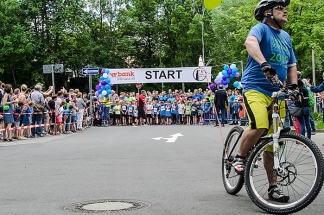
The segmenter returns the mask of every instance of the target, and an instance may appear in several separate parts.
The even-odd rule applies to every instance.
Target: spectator
[[[76,102],[78,110],[77,115],[77,130],[83,130],[82,125],[84,113],[84,109],[86,108],[86,105],[82,97],[82,93],[80,92],[78,92]]]
[[[311,92],[318,93],[323,92],[324,90],[324,81],[318,86],[314,86],[310,84],[309,80],[307,80],[306,85],[307,83],[307,87],[309,87]],[[324,122],[324,108],[323,111],[323,117],[322,121]],[[322,75],[323,81],[324,79],[324,73],[323,71]]]
[[[140,121],[140,125],[145,125],[146,118],[145,111],[145,105],[146,107],[145,100],[146,92],[147,91],[143,90],[141,91],[141,95],[139,95],[137,103],[138,117]]]
[[[228,105],[228,100],[226,91],[224,90],[222,85],[220,85],[219,88],[220,89],[216,91],[214,98],[214,102],[216,109],[216,122],[215,127],[218,126],[218,122],[220,117],[221,117],[221,124],[223,128],[225,125],[225,121],[226,109]]]
[[[4,113],[3,117],[4,121],[4,128],[8,130],[4,130],[3,135],[4,141],[12,141],[11,130],[9,130],[14,122],[13,110],[13,104],[16,104],[18,101],[16,97],[14,96],[12,96],[12,91],[13,93],[12,86],[9,84],[5,84],[4,88],[3,103],[3,109]],[[6,135],[7,133],[7,137]]]
[[[40,137],[43,137],[42,130],[41,132],[41,127],[43,116],[43,112],[45,104],[44,96],[43,95],[40,91],[41,91],[42,87],[40,84],[36,84],[34,88],[34,90],[31,95],[30,98],[34,105],[34,113],[32,116],[32,121],[31,125],[38,125],[38,127],[32,127],[31,130],[31,137],[34,138],[36,134]]]

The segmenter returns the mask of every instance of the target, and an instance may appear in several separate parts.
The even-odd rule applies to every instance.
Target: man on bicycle
[[[255,19],[261,22],[250,30],[245,42],[246,48],[249,54],[248,58],[248,62],[243,74],[241,82],[243,86],[244,99],[249,121],[249,128],[245,130],[242,136],[240,147],[233,164],[235,170],[239,173],[243,173],[245,166],[245,158],[250,149],[256,144],[260,137],[270,131],[271,119],[267,118],[271,110],[271,106],[272,100],[271,96],[273,92],[279,91],[278,87],[271,84],[267,79],[272,78],[280,80],[283,84],[287,78],[289,84],[297,84],[297,75],[296,58],[292,48],[292,44],[289,34],[282,29],[287,20],[287,12],[286,8],[289,4],[291,0],[261,0],[255,9]],[[277,186],[277,184],[273,169],[274,164],[273,153],[270,148],[263,156],[269,184],[268,195],[270,199],[281,202],[288,202],[289,196],[285,195]],[[285,115],[284,101],[278,101],[281,118]]]

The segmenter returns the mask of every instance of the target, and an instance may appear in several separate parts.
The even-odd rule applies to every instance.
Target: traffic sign
[[[97,68],[83,68],[82,70],[82,74],[85,75],[98,75],[99,73],[99,69]]]
[[[63,64],[52,64],[48,65],[43,65],[43,73],[47,74],[50,73],[54,72],[55,73],[63,73],[64,69]]]
[[[137,89],[141,89],[142,85],[139,83],[137,83],[136,86]]]

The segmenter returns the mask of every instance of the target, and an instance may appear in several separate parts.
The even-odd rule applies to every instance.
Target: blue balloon
[[[239,87],[239,82],[237,81],[236,80],[233,84],[233,85],[235,88]]]
[[[103,81],[105,78],[102,76],[100,76],[100,81]]]
[[[229,66],[227,65],[226,66],[225,64],[224,69],[226,72],[229,68]]]
[[[108,98],[109,94],[107,93],[104,97]]]
[[[112,88],[108,85],[105,85],[105,90],[110,90]]]
[[[223,84],[223,88],[225,88],[225,90],[228,86],[228,84],[224,85]]]
[[[226,70],[223,70],[222,73],[222,75],[227,76],[228,74]]]
[[[238,68],[237,67],[232,70],[232,75],[234,72],[234,74],[238,72]]]
[[[105,84],[108,84],[110,83],[110,78],[107,78],[103,80],[107,83]]]
[[[230,75],[230,79],[232,79],[236,77],[234,76],[236,75],[232,74]]]
[[[107,95],[111,94],[111,89],[110,89],[108,90],[107,91]]]
[[[101,93],[99,96],[99,99],[105,98],[104,97]]]
[[[223,76],[222,79],[222,80],[226,80],[227,78],[227,76]]]
[[[105,71],[108,75],[110,72],[110,70],[109,69],[105,69]]]
[[[227,83],[230,83],[230,79],[228,78],[226,79]]]
[[[99,89],[98,92],[100,95],[102,93],[103,89]]]

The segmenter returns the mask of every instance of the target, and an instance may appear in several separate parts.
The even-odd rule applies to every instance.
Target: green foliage
[[[315,128],[318,130],[323,130],[324,128],[324,123],[322,122],[318,122],[320,123],[316,124]]]
[[[244,43],[249,30],[257,23],[253,16],[253,11],[259,0],[226,0],[218,7],[212,10],[203,10],[203,0],[95,0],[58,0],[54,1],[42,0],[5,0],[0,2],[0,20],[4,24],[0,26],[0,65],[1,81],[10,82],[16,87],[24,83],[29,86],[39,81],[51,85],[51,76],[42,73],[42,65],[46,64],[61,63],[77,77],[81,76],[81,68],[90,65],[102,68],[141,67],[166,67],[197,66],[199,56],[204,52],[205,62],[212,58],[213,76],[222,70],[223,64],[240,61],[247,62],[247,54]],[[323,70],[323,42],[322,37],[324,30],[324,2],[319,0],[310,0],[306,1],[292,1],[288,8],[289,14],[289,20],[284,29],[291,35],[298,62],[298,69],[302,71],[305,77],[311,77],[311,48],[314,46],[317,83],[321,82],[321,74]],[[55,74],[56,85],[68,85],[67,80],[71,73]],[[71,87],[85,89],[84,82],[71,81]],[[185,84],[186,88],[205,88],[206,84],[193,84]],[[164,84],[165,88],[182,88],[180,84]],[[161,84],[150,84],[145,87],[161,89]],[[126,85],[118,87],[127,90],[133,87]],[[127,57],[131,57],[132,61],[127,61]],[[38,62],[31,62],[35,57]],[[240,70],[242,65],[236,63]]]
[[[315,122],[316,121],[322,121],[323,117],[322,113],[316,112],[312,112],[312,116]]]

